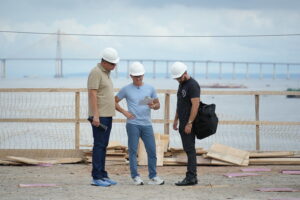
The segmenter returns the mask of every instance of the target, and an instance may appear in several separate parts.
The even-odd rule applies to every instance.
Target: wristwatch
[[[190,120],[189,122],[188,120],[188,124],[192,124],[194,122]]]

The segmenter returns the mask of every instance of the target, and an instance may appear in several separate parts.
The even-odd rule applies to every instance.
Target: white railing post
[[[289,81],[290,77],[290,64],[287,64],[287,78]]]
[[[249,63],[246,63],[246,79],[250,78],[249,77]]]
[[[156,61],[154,59],[153,64],[153,79],[157,78],[156,77]]]
[[[6,78],[6,60],[4,59],[1,60],[0,75],[0,79],[2,79]]]
[[[273,79],[276,79],[276,64],[274,62],[273,67]]]
[[[233,69],[232,74],[232,79],[235,79],[235,62],[233,62],[233,66],[232,71]]]
[[[205,78],[208,79],[208,65],[209,61],[206,62],[206,67]]]
[[[219,79],[222,79],[222,62],[219,62]]]
[[[165,78],[169,78],[169,61],[166,61],[166,74]]]

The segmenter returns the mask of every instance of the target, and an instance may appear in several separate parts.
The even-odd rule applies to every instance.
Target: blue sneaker
[[[107,187],[111,185],[110,183],[102,179],[93,179],[91,185],[98,186]]]
[[[109,178],[103,178],[103,180],[104,180],[112,185],[116,185],[117,183],[117,182]]]

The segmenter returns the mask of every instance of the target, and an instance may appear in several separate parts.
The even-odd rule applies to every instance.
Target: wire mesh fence
[[[4,149],[78,149],[91,148],[93,144],[92,131],[91,126],[87,120],[88,100],[87,91],[84,89],[0,89],[0,151]],[[294,94],[299,95],[299,92],[269,92],[233,91],[202,91],[201,100],[207,104],[214,103],[217,105],[216,111],[220,121],[216,134],[203,140],[197,140],[196,145],[207,149],[214,143],[219,143],[241,149],[248,150],[278,151],[287,150],[299,151],[300,131],[300,100],[286,98],[286,94]],[[152,112],[153,125],[155,133],[165,134],[169,134],[170,142],[170,147],[182,147],[180,136],[178,132],[172,129],[172,119],[174,118],[176,106],[176,91],[170,90],[159,90],[158,95],[161,105],[160,109]],[[110,139],[112,141],[119,141],[122,145],[127,146],[127,135],[125,127],[126,119],[121,113],[116,112]],[[123,108],[127,109],[126,101],[122,100],[120,103]],[[259,97],[259,101],[256,101],[255,95]]]

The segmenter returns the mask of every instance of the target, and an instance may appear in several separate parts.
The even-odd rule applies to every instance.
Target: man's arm
[[[127,118],[129,119],[133,119],[135,116],[131,113],[123,109],[119,104],[120,100],[121,101],[118,97],[119,96],[115,96],[115,109],[121,113]]]
[[[97,90],[95,89],[88,89],[89,103],[90,103],[93,115],[93,120],[92,125],[96,126],[97,128],[100,124],[99,116],[100,116],[98,109],[97,100]]]
[[[178,130],[178,118],[179,120],[178,115],[177,111],[176,111],[173,123],[173,128],[174,130]]]
[[[200,102],[200,98],[191,98],[191,101],[192,105],[190,114],[188,122],[185,127],[185,132],[186,134],[190,134],[191,133],[193,121],[194,121],[197,115]]]

